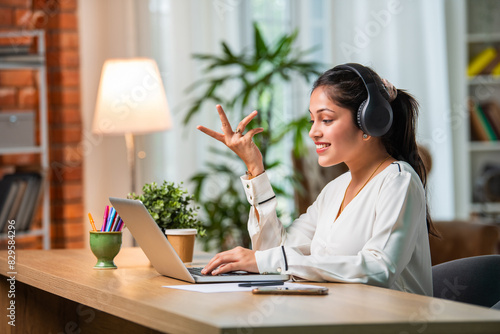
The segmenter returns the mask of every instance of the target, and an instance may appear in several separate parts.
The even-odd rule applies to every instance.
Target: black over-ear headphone
[[[367,99],[363,101],[359,107],[357,114],[357,121],[359,126],[363,132],[371,136],[378,137],[382,136],[388,132],[393,122],[393,112],[390,104],[380,91],[375,79],[370,71],[362,65],[355,63],[348,63],[346,64],[336,66],[333,70],[347,70],[356,73],[362,80],[367,90],[368,95]]]

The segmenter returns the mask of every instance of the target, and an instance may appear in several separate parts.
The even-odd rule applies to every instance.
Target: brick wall
[[[77,11],[77,0],[0,0],[0,31],[43,29],[46,33],[46,41],[50,161],[51,209],[51,244],[53,248],[83,248],[84,218],[83,207],[82,154],[80,145],[82,130],[80,110],[78,18]],[[18,110],[38,107],[38,78],[35,72],[23,70],[0,70],[0,110]],[[0,166],[15,166],[30,165],[39,161],[38,155],[6,155],[0,158]],[[16,243],[19,248],[42,248],[41,238],[36,237],[17,238]],[[29,44],[33,42],[25,39],[16,42],[22,44]]]

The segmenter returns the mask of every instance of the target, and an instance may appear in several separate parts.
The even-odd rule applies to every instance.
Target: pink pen
[[[101,232],[105,231],[107,219],[108,219],[109,210],[109,206],[107,205],[104,212],[103,223],[101,228]]]

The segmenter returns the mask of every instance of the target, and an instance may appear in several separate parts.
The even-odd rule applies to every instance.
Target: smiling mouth
[[[330,144],[316,144],[316,149],[322,149],[330,146]]]

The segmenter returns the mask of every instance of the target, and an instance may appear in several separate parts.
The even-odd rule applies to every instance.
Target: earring
[[[368,137],[368,135],[367,134],[363,134],[363,139],[367,139]]]

